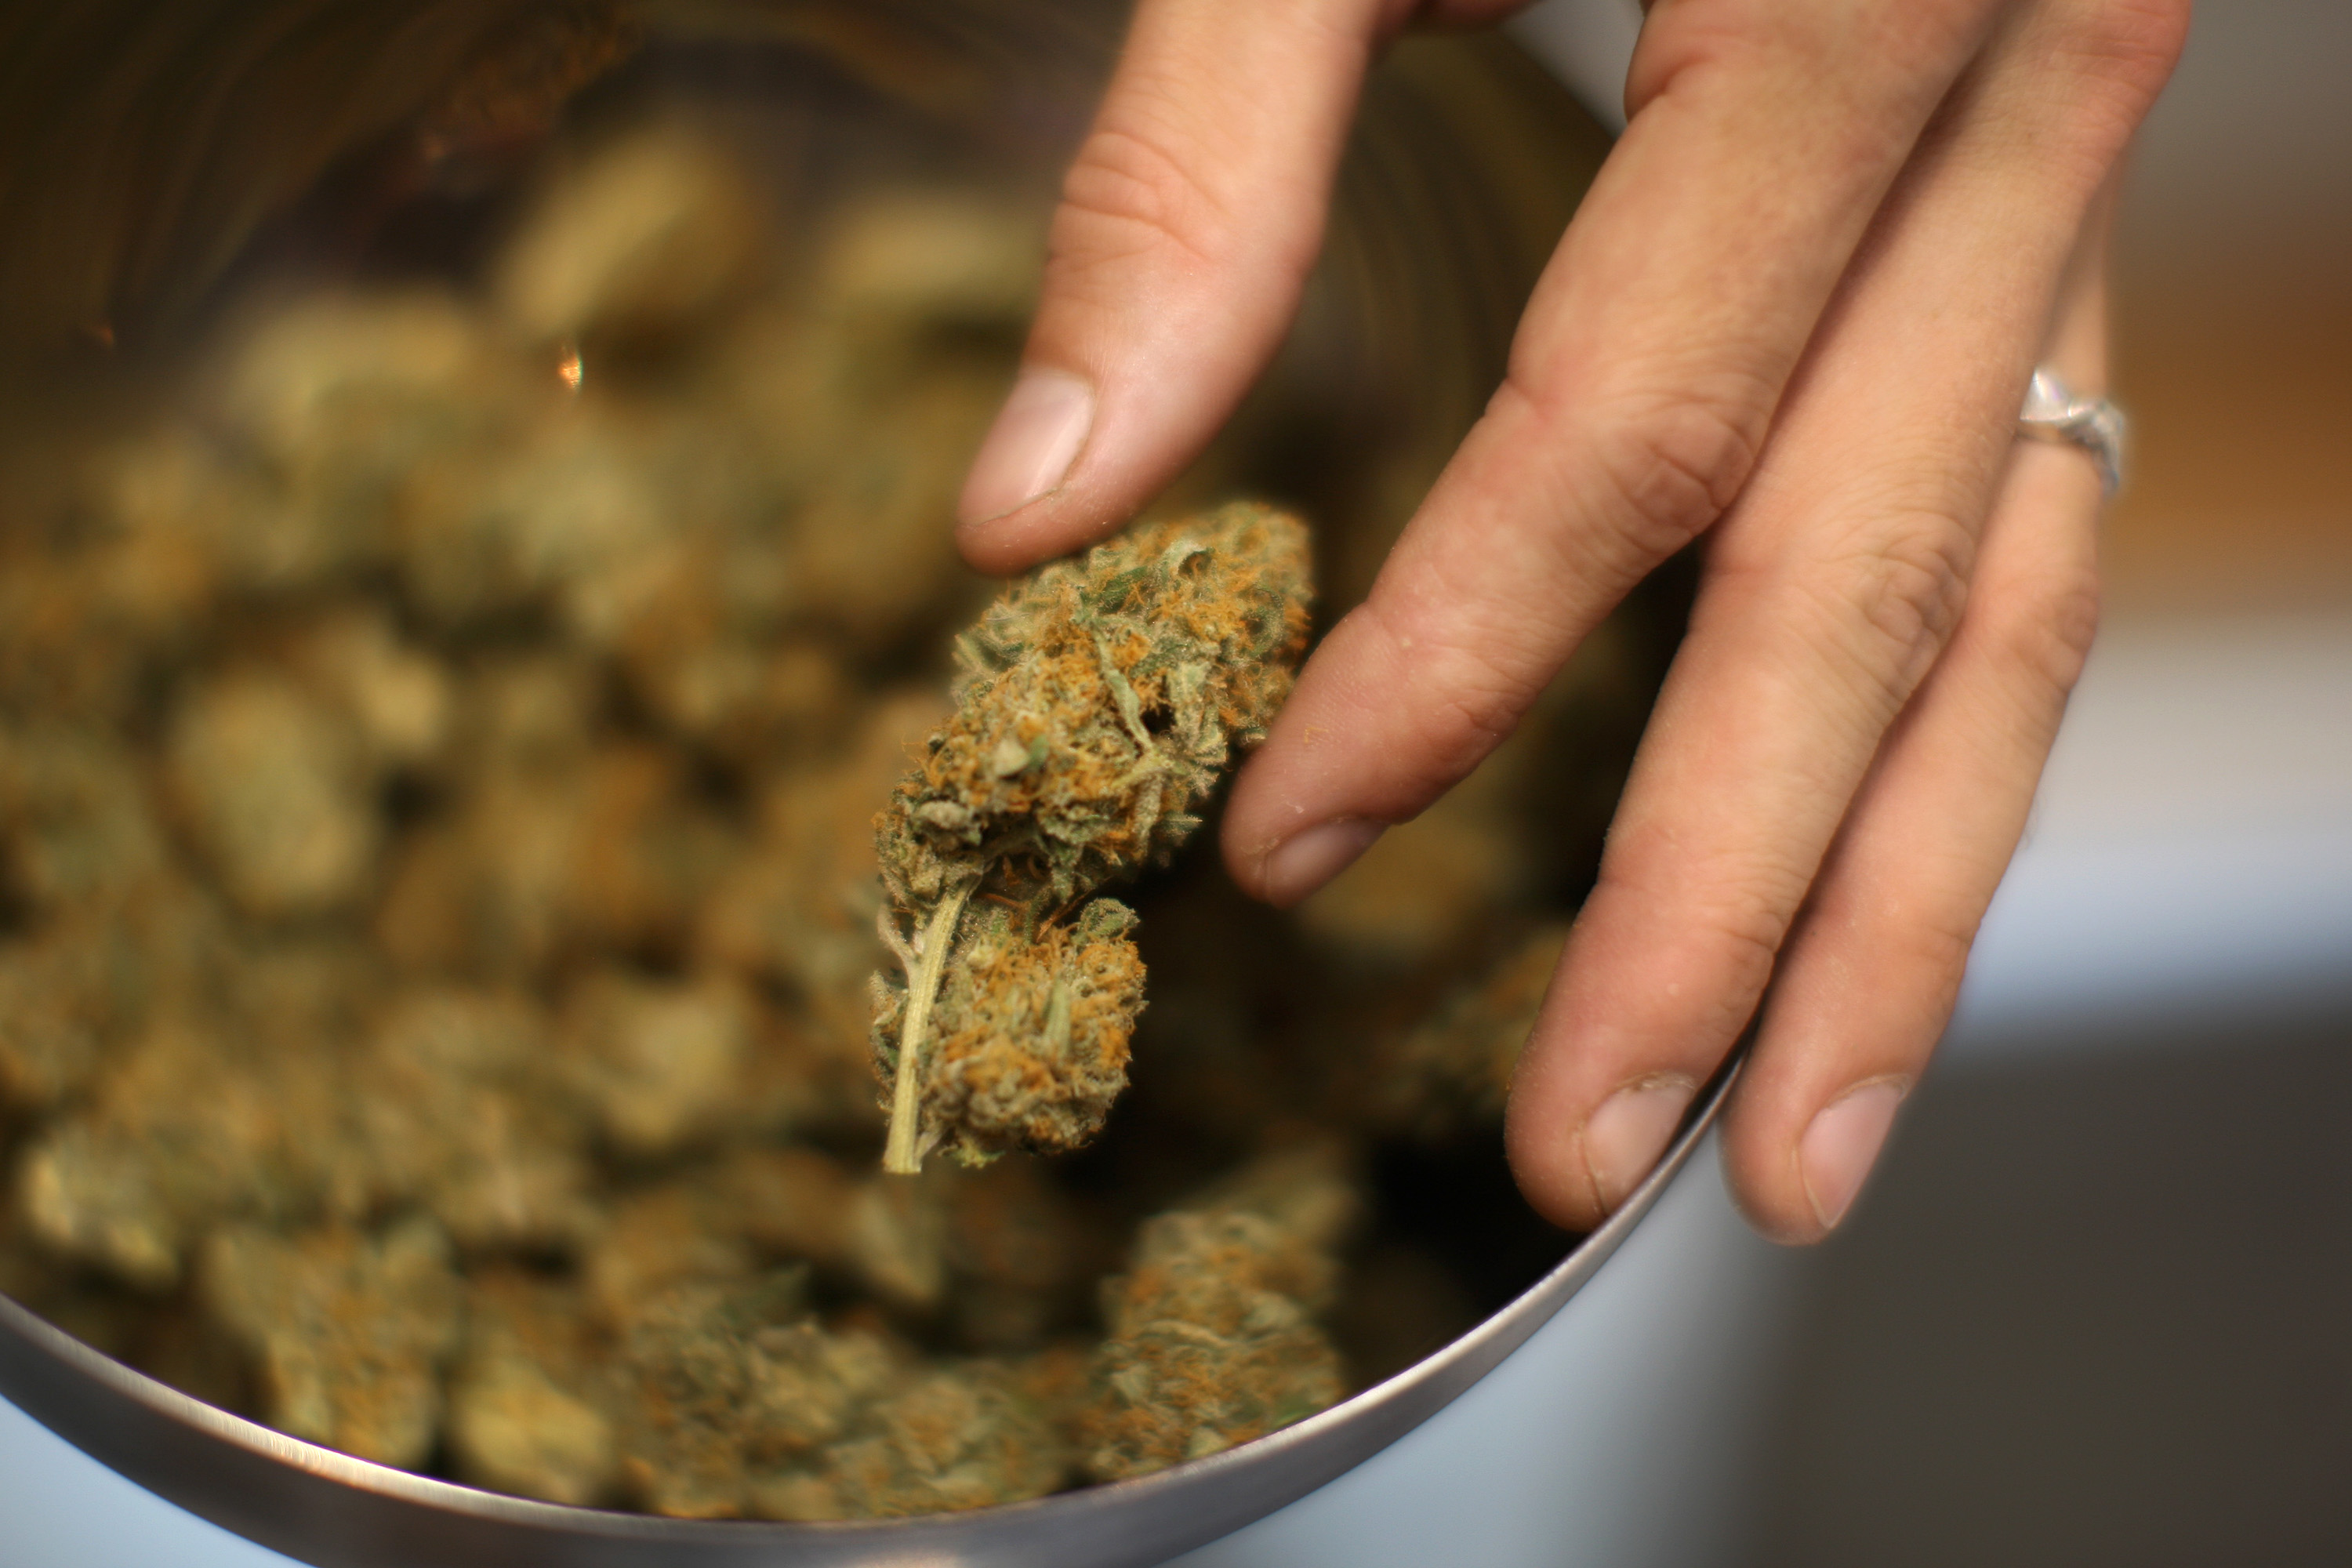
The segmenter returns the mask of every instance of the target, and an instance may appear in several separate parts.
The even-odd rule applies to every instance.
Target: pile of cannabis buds
[[[181,1389],[342,1452],[534,1498],[693,1516],[824,1520],[977,1507],[1139,1474],[1237,1444],[1319,1410],[1475,1317],[1433,1266],[1365,1236],[1365,1152],[1381,1141],[1491,1133],[1559,932],[1519,884],[1521,822],[1497,804],[1509,757],[1295,918],[1246,910],[1202,855],[1129,890],[1192,832],[1211,787],[1277,707],[1307,633],[1307,558],[1297,522],[1249,504],[1152,523],[986,598],[956,563],[946,524],[961,469],[1003,390],[1038,259],[1027,220],[973,195],[911,189],[844,201],[795,266],[780,263],[752,182],[694,134],[664,128],[616,139],[552,184],[471,287],[277,291],[229,321],[172,392],[45,456],[57,482],[13,497],[0,544],[0,1290]],[[1337,1348],[1367,1300],[1410,1319],[1399,1354]],[[1078,1162],[1122,1089],[1140,1011],[1139,1110]],[[1604,668],[1560,714],[1635,702]],[[1171,953],[1146,995],[1139,934]]]

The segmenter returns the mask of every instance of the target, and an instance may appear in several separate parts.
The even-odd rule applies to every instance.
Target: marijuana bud
[[[1143,966],[1129,934],[1137,919],[1124,904],[1105,897],[1087,903],[1074,921],[1024,935],[1001,910],[974,916],[971,931],[959,943],[933,1008],[927,1044],[925,1107],[938,1121],[953,1128],[958,1151],[988,1156],[1013,1150],[1055,1153],[1083,1146],[1099,1130],[1124,1083],[1129,1037],[1142,1004]],[[906,994],[886,989],[877,1020],[877,1051],[887,1073],[897,1070]]]
[[[992,1361],[940,1363],[912,1372],[886,1394],[869,1404],[845,1436],[829,1446],[814,1466],[769,1477],[752,1492],[752,1510],[762,1517],[793,1521],[884,1518],[998,1505],[1045,1495],[1066,1484],[1071,1467],[1066,1442],[1048,1408],[1024,1389],[1023,1368]]]
[[[248,1226],[226,1226],[206,1240],[197,1297],[209,1316],[250,1359],[266,1420],[279,1430],[375,1462],[406,1468],[422,1464],[433,1449],[442,1413],[440,1368],[459,1340],[462,1295],[446,1239],[429,1220],[410,1219],[374,1237],[341,1226],[290,1238]]]
[[[1120,1480],[1219,1452],[1287,1426],[1336,1404],[1343,1392],[1339,1357],[1309,1310],[1329,1291],[1334,1264],[1298,1234],[1259,1214],[1231,1210],[1162,1214],[1142,1226],[1129,1272],[1103,1288],[1108,1336],[1094,1354],[1091,1395],[1079,1422],[1083,1464],[1095,1480]]]
[[[749,1281],[691,1281],[673,1287],[642,1306],[621,1341],[622,1404],[628,1415],[619,1470],[624,1485],[643,1507],[676,1518],[730,1518],[754,1511],[753,1495],[771,1473],[794,1471],[817,1459],[900,1374],[899,1352],[878,1336],[860,1331],[829,1333],[807,1312],[804,1269],[783,1269]]]
[[[613,1413],[603,1407],[609,1347],[590,1319],[588,1304],[578,1286],[511,1265],[472,1273],[466,1281],[463,1347],[448,1376],[446,1444],[457,1477],[472,1484],[546,1501],[585,1507],[604,1500],[614,1481],[617,1453]]]
[[[907,974],[875,982],[877,1060],[894,1087],[886,1169],[908,1173],[941,1144],[976,1163],[1014,1147],[1056,1152],[1092,1138],[1123,1083],[1128,1040],[1141,1003],[1142,964],[1127,935],[1134,916],[1108,900],[1072,911],[1105,884],[1166,860],[1200,824],[1195,812],[1241,747],[1257,742],[1287,692],[1306,638],[1309,577],[1304,526],[1261,504],[1235,503],[1194,518],[1141,526],[1076,560],[1050,564],[1006,591],[957,645],[956,710],[875,821],[887,909],[881,930]],[[976,896],[986,912],[963,919]]]
[[[1101,1303],[1107,1336],[1094,1352],[1075,1416],[1082,1463],[1094,1480],[1118,1480],[1223,1450],[1291,1424],[1336,1404],[1343,1390],[1339,1355],[1316,1316],[1331,1305],[1339,1280],[1339,1254],[1365,1217],[1365,1194],[1355,1152],[1340,1139],[1319,1135],[1264,1153],[1171,1211],[1149,1219],[1138,1233],[1128,1273],[1103,1282]]]

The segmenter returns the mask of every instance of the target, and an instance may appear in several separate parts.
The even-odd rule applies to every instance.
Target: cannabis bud
[[[1066,1151],[1091,1139],[1124,1082],[1129,1037],[1142,1001],[1142,965],[1128,935],[1135,917],[1114,901],[1084,902],[1106,884],[1166,860],[1200,824],[1194,814],[1241,746],[1255,744],[1287,692],[1306,638],[1309,574],[1304,526],[1262,504],[1235,503],[1193,518],[1143,525],[1077,559],[1050,564],[1008,589],[957,643],[956,710],[875,821],[887,908],[881,932],[907,973],[875,980],[877,1060],[893,1089],[885,1169],[908,1173],[941,1145],[977,1163],[1009,1150]]]
[[[1259,1214],[1229,1211],[1166,1213],[1143,1225],[1129,1272],[1104,1284],[1103,1303],[1108,1335],[1092,1359],[1090,1397],[1080,1416],[1081,1463],[1097,1480],[1124,1479],[1223,1450],[1295,1423],[1336,1404],[1344,1391],[1339,1358],[1313,1315],[1330,1292],[1333,1261],[1298,1234]]]

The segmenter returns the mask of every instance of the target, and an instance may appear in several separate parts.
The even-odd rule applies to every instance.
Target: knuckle
[[[2095,566],[2085,563],[2042,574],[2028,584],[2006,592],[1985,610],[1986,638],[1995,658],[2011,674],[2027,681],[2036,696],[2061,703],[2082,675],[2100,619],[2101,589]]]
[[[1051,241],[1054,266],[1086,265],[1171,245],[1196,261],[1214,265],[1226,248],[1229,228],[1222,205],[1164,132],[1144,127],[1131,119],[1129,124],[1099,124],[1087,138],[1066,174]]]
[[[1674,89],[1681,80],[1715,76],[1728,80],[1764,58],[1794,57],[1801,67],[1845,57],[1863,37],[1879,57],[1901,59],[1948,55],[1981,28],[1989,0],[1906,0],[1900,5],[1881,6],[1862,28],[1851,7],[1792,7],[1773,0],[1657,0],[1643,30],[1628,89],[1629,102],[1640,105]]]
[[[1717,1024],[1726,1033],[1737,1033],[1769,979],[1804,891],[1804,881],[1781,870],[1756,868],[1745,875],[1715,876],[1706,899],[1692,910],[1691,930],[1694,937],[1710,950],[1725,980],[1719,990],[1726,1016]]]
[[[1656,0],[1641,31],[1625,88],[1628,112],[1637,114],[1650,102],[1683,89],[1683,84],[1708,74],[1720,63],[1733,62],[1761,44],[1766,35],[1748,19],[1757,8],[1742,0]]]
[[[1772,6],[1759,0],[1661,0],[1652,7],[1642,33],[1628,92],[1637,102],[1664,94],[1680,81],[1724,66],[1734,66],[1788,39],[1787,26],[1777,29],[1772,26]]]
[[[2089,155],[2093,174],[2103,176],[2126,146],[2171,74],[2186,36],[2187,8],[2174,0],[2058,0],[2038,17],[2032,40],[2047,79],[2041,99],[2058,114],[2059,145]]]
[[[1934,989],[1920,994],[1945,1004],[1956,995],[1979,929],[1983,907],[1981,902],[1967,908],[1942,904],[1915,910],[1900,933],[1901,947],[1911,965],[1930,977]]]
[[[1598,435],[1599,469],[1641,552],[1653,559],[1671,555],[1709,527],[1729,506],[1754,467],[1762,444],[1764,418],[1759,405],[1684,397],[1636,409],[1603,428]]]
[[[1630,857],[1613,840],[1587,907],[1604,897],[1627,908],[1675,909],[1677,939],[1703,955],[1706,967],[1719,979],[1715,988],[1725,1011],[1721,1024],[1732,1033],[1744,1025],[1755,999],[1769,980],[1811,881],[1810,874],[1790,862],[1769,856],[1718,856],[1696,877],[1672,855],[1651,865],[1627,865]]]
[[[2190,7],[2187,0],[2073,0],[2055,19],[2060,45],[2070,57],[2150,100],[2168,77],[2187,37]]]
[[[1437,696],[1423,723],[1431,756],[1441,779],[1449,784],[1465,775],[1514,730],[1530,703],[1519,689],[1490,675],[1473,659],[1454,662],[1471,667],[1455,672]]]
[[[1719,900],[1714,907],[1702,910],[1698,924],[1702,933],[1712,938],[1724,953],[1732,981],[1729,992],[1750,1003],[1769,981],[1790,925],[1789,907],[1776,899],[1768,903],[1761,889],[1736,900]],[[1747,1006],[1743,1004],[1733,1027],[1744,1023]]]
[[[1837,571],[1824,575],[1832,602],[1828,610],[1833,621],[1858,626],[1866,634],[1859,662],[1880,679],[1898,705],[1907,699],[1956,630],[1968,603],[1975,542],[1969,531],[1948,519],[1931,518],[1886,529]]]
[[[1417,794],[1433,795],[1466,776],[1517,726],[1540,690],[1542,674],[1521,668],[1502,637],[1486,637],[1474,628],[1450,629],[1440,637],[1414,636],[1383,620],[1381,630],[1411,675],[1407,710],[1411,754],[1421,764],[1412,785]],[[1369,602],[1364,612],[1379,617],[1380,610]]]

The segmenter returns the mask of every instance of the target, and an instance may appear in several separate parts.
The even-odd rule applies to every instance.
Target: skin
[[[2105,387],[2100,255],[2114,172],[2179,54],[2187,0],[1657,0],[1626,83],[1630,124],[1564,237],[1519,325],[1507,379],[1412,522],[1367,602],[1335,626],[1231,796],[1224,858],[1243,887],[1279,905],[1297,901],[1478,765],[1626,589],[1678,548],[1700,540],[1705,571],[1696,607],[1513,1090],[1507,1137],[1521,1188],[1546,1216],[1581,1228],[1614,1208],[1654,1162],[1690,1096],[1762,1009],[1754,1054],[1724,1123],[1732,1187],[1759,1229],[1783,1241],[1816,1240],[1842,1219],[1948,1019],[1976,928],[2009,859],[2096,620],[2098,478],[2086,454],[2015,439],[2013,424],[2032,368],[2048,363],[2084,394]],[[1024,375],[966,487],[959,537],[975,566],[1010,572],[1099,538],[1181,470],[1227,416],[1286,331],[1319,242],[1331,174],[1367,65],[1402,26],[1491,22],[1516,7],[1486,0],[1143,0],[1114,84],[1067,180]]]

